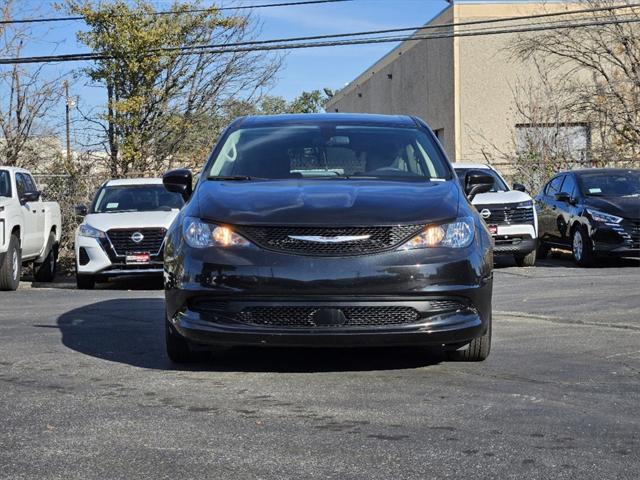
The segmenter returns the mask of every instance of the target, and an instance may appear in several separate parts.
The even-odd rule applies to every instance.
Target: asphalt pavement
[[[495,273],[493,354],[484,364],[446,363],[441,354],[420,349],[377,349],[357,350],[237,349],[210,362],[178,369],[165,358],[163,340],[163,294],[157,281],[115,281],[94,291],[78,291],[65,279],[53,285],[23,283],[16,293],[0,292],[0,479],[131,479],[135,478],[278,479],[426,479],[431,478],[640,479],[640,264],[634,261],[609,262],[590,269],[577,269],[565,258],[547,259],[534,268],[518,268],[502,261]]]

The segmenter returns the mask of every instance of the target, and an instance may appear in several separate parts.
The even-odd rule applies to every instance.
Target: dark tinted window
[[[640,171],[634,170],[624,172],[606,173],[601,172],[587,173],[582,173],[579,177],[582,193],[589,196],[625,196],[640,195]]]
[[[563,183],[564,175],[559,175],[561,176],[556,177],[548,183],[545,189],[545,194],[551,196],[552,196],[559,192],[562,184]]]
[[[576,184],[573,175],[566,175],[564,181],[562,185],[561,192],[569,194],[571,197],[575,197],[576,189]]]
[[[419,129],[346,125],[308,125],[298,126],[282,125],[284,126],[240,129],[229,135],[216,158],[212,162],[207,171],[208,177],[227,176],[245,176],[270,179],[321,177],[325,178],[356,177],[427,179],[450,179],[450,172],[445,160],[435,145],[432,138]]]
[[[26,175],[25,175],[21,173],[16,173],[15,180],[16,178],[16,182],[17,192],[19,197],[23,197],[29,190],[28,186],[27,181]]]
[[[482,173],[490,175],[494,178],[494,187],[489,191],[494,192],[504,192],[509,190],[508,186],[504,182],[499,176],[496,172],[490,169],[481,169]],[[467,172],[471,170],[480,170],[478,169],[454,168],[459,178],[461,184],[464,190],[464,179]]]
[[[9,172],[5,170],[0,170],[0,197],[11,197],[12,193],[11,192],[11,181]]]
[[[149,211],[168,211],[182,208],[184,201],[180,194],[169,192],[165,189],[163,185],[142,185],[130,186],[108,186],[101,189],[98,194],[94,206],[93,213],[109,213],[126,212]]]

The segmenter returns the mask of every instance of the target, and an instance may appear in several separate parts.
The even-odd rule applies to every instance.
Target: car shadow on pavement
[[[156,298],[131,298],[102,301],[71,310],[58,317],[57,323],[62,335],[62,343],[68,348],[93,357],[143,368],[166,370],[249,372],[330,372],[391,370],[419,368],[439,363],[445,359],[441,351],[418,348],[371,348],[345,349],[323,348],[319,349],[238,347],[212,357],[205,362],[185,366],[175,365],[166,358],[164,343],[164,300]]]
[[[159,290],[163,289],[163,281],[162,276],[154,275],[156,276],[129,276],[107,279],[96,284],[95,289],[98,290]],[[32,275],[25,274],[21,278],[21,282],[25,283],[27,288],[42,289],[60,289],[77,290],[75,276],[69,275],[58,275],[53,282],[36,282]]]

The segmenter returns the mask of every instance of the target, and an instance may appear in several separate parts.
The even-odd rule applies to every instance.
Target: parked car
[[[61,231],[61,216],[59,204],[52,202],[43,202],[39,191],[30,172],[20,168],[0,166],[0,290],[17,290],[19,283],[23,263],[32,263],[34,267],[34,277],[36,281],[47,282],[53,281],[56,272],[58,249]]]
[[[165,233],[184,203],[182,196],[168,191],[163,187],[161,179],[123,179],[107,181],[100,187],[89,209],[83,205],[76,206],[76,214],[85,218],[78,228],[75,237],[75,247],[77,287],[81,289],[93,289],[96,282],[112,277],[128,275],[162,275],[163,248]]]
[[[571,249],[574,261],[581,266],[588,266],[598,256],[638,256],[640,252],[640,170],[622,169],[586,169],[559,173],[550,180],[536,198],[539,212],[541,245],[539,251],[539,256],[544,256],[551,247]]]
[[[425,123],[413,117],[333,114],[249,117],[233,122],[215,147],[192,194],[192,175],[187,169],[166,173],[164,183],[170,192],[180,192],[188,202],[169,229],[165,249],[166,342],[168,356],[175,362],[188,362],[198,357],[198,350],[237,345],[320,346],[444,345],[450,356],[467,361],[483,361],[490,353],[493,256],[490,233],[465,196],[490,190],[494,178],[483,174],[468,176],[467,191],[463,191],[438,141]]]
[[[535,266],[538,234],[537,216],[533,199],[526,193],[523,185],[515,183],[512,190],[502,177],[492,166],[481,164],[465,164],[455,163],[454,168],[463,186],[467,172],[480,171],[493,177],[494,181],[493,188],[488,192],[476,195],[472,202],[486,223],[494,240],[494,255],[513,255],[518,266],[523,267]]]

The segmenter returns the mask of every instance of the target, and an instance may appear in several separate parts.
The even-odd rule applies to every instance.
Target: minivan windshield
[[[494,183],[492,188],[489,192],[504,192],[509,191],[508,187],[499,175],[494,171],[490,169],[483,168],[479,170],[485,174],[492,176],[494,179]],[[464,180],[467,172],[472,170],[476,171],[480,169],[466,168],[454,168],[459,178],[461,185],[464,190]]]
[[[162,184],[151,184],[149,185],[137,185],[109,186],[103,187],[98,193],[94,205],[92,213],[113,213],[132,212],[155,211],[167,211],[176,210],[182,208],[184,201],[180,194],[167,191]]]
[[[631,196],[640,195],[640,171],[630,170],[630,171],[610,173],[606,172],[582,173],[578,176],[583,194],[589,196]]]
[[[241,180],[262,179],[316,179],[363,178],[405,180],[439,180],[452,178],[444,157],[427,134],[417,128],[352,125],[283,125],[274,127],[259,127],[240,129],[231,133],[211,163],[208,172],[208,179],[237,179]]]

